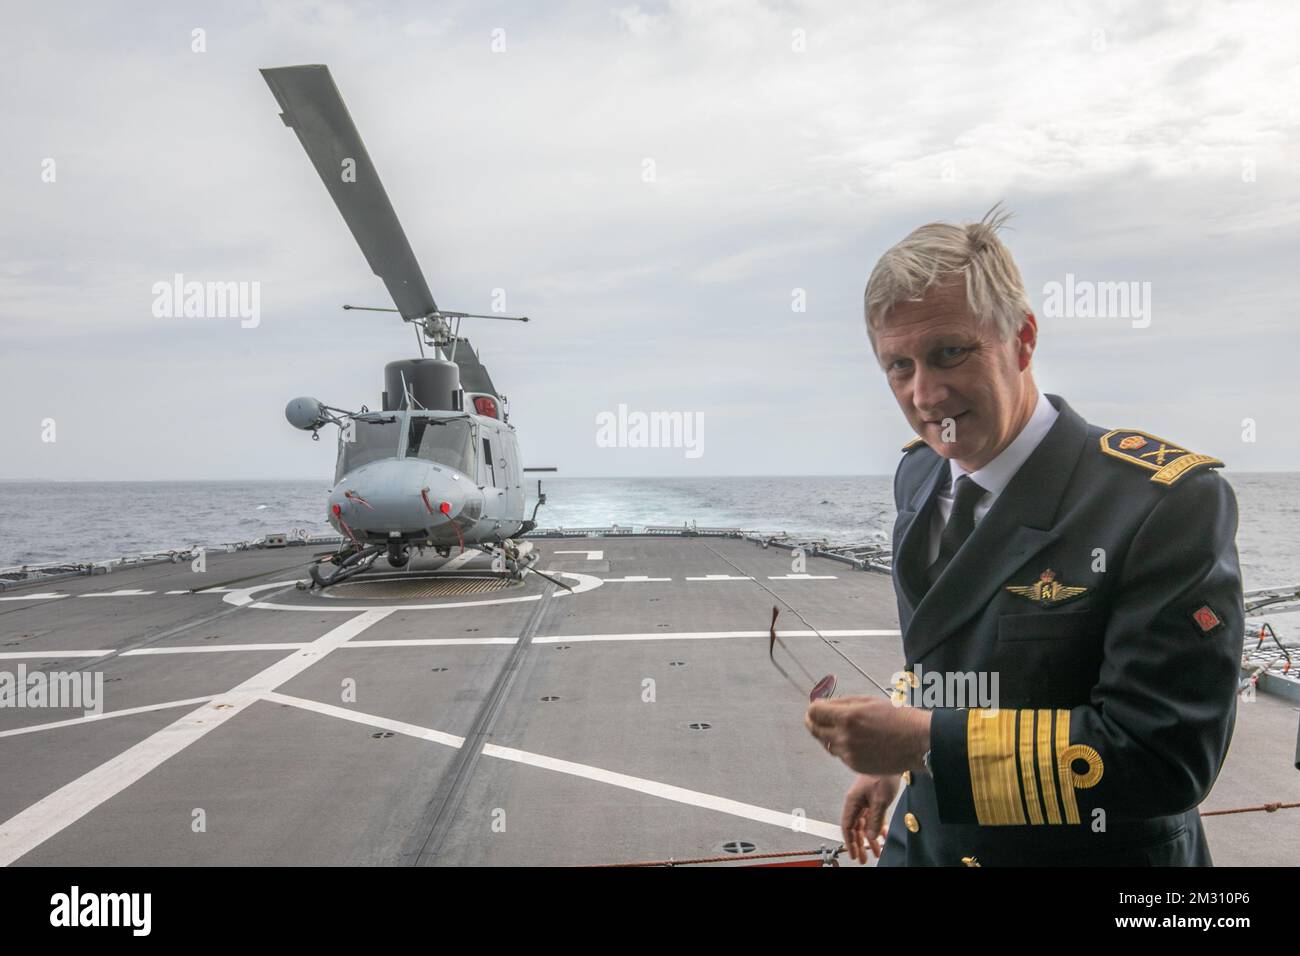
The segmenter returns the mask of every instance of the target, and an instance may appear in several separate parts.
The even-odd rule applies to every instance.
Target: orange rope
[[[1276,802],[1254,807],[1247,807],[1210,811],[1201,811],[1201,816],[1211,816],[1233,814],[1249,812],[1275,812],[1280,809],[1300,807],[1300,803],[1284,803]]]
[[[828,854],[834,863],[839,854],[844,852],[845,846],[841,845],[835,849],[824,854],[823,851],[788,851],[756,855],[742,854],[714,857],[678,860],[647,861],[627,863],[601,864],[594,865],[598,868],[612,868],[664,866],[668,867],[684,865],[744,861],[760,859],[772,859],[798,857],[820,857]]]
[[[645,861],[628,863],[596,864],[595,868],[647,867],[660,866],[669,867],[686,865],[737,862],[741,860],[776,859],[798,857],[817,857],[825,855],[822,851],[786,851],[774,853],[751,855],[734,855],[678,860]],[[1252,812],[1275,812],[1281,809],[1300,808],[1300,802],[1294,803],[1275,802],[1257,806],[1225,809],[1200,812],[1200,816],[1204,817]],[[837,857],[844,851],[845,847],[841,845],[829,853],[833,865],[838,866]]]

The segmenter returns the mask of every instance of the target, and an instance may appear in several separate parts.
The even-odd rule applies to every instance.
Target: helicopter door
[[[484,493],[484,518],[501,519],[505,513],[505,475],[500,463],[500,451],[498,445],[498,434],[495,429],[483,425],[480,429],[480,470],[479,481]]]
[[[500,471],[504,474],[506,514],[511,521],[521,521],[524,515],[525,505],[517,437],[513,429],[503,429],[499,434],[500,448],[498,461],[502,463]]]

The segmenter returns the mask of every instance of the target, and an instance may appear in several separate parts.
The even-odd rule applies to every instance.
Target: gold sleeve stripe
[[[1019,759],[1023,790],[1030,824],[1043,825],[1044,819],[1038,797],[1034,767],[1034,710],[1024,709],[1019,712],[1020,723],[1019,738]]]
[[[1068,779],[1070,786],[1067,813],[1073,813],[1075,818],[1073,822],[1080,822],[1073,790],[1092,788],[1099,782],[1103,775],[1104,769],[1101,757],[1095,749],[1085,744],[1068,745],[1068,733],[1063,741],[1058,736],[1058,746],[1063,743],[1058,752],[1058,757],[1063,783]],[[1088,766],[1088,770],[1083,774],[1076,773],[1072,767],[1075,760],[1083,760]]]
[[[1094,748],[1084,743],[1070,745],[1070,713],[1068,709],[1013,710],[971,709],[967,721],[967,749],[972,801],[980,826],[1064,824],[1079,825],[1081,821],[1075,790],[1092,788],[1101,780],[1104,770],[1102,758]],[[1073,766],[1079,760],[1087,764],[1087,771],[1079,774]]]
[[[1061,760],[1069,767],[1074,761],[1081,759],[1088,764],[1088,770],[1084,775],[1073,774],[1073,781],[1075,789],[1087,789],[1099,782],[1103,775],[1104,769],[1100,755],[1094,748],[1084,744],[1075,744],[1066,748],[1061,755]]]
[[[1055,751],[1060,782],[1060,791],[1065,813],[1066,822],[1070,824],[1078,824],[1080,820],[1074,792],[1073,772],[1068,760],[1062,759],[1069,746],[1069,734],[1070,714],[1068,710],[1058,711],[1056,723],[1056,742]]]
[[[1037,715],[1037,726],[1036,745],[1039,769],[1039,777],[1042,783],[1044,801],[1048,824],[1058,824],[1062,822],[1056,796],[1054,756],[1051,744],[1052,710],[1038,710]]]
[[[980,825],[1023,825],[1025,821],[1016,764],[1016,732],[1018,711],[973,709],[969,713],[967,721],[968,762],[972,789],[972,800]]]

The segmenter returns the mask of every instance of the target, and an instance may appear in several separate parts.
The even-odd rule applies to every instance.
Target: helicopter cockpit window
[[[362,418],[351,419],[354,424],[352,431],[353,441],[347,441],[348,430],[340,429],[339,453],[335,481],[341,480],[343,475],[373,461],[397,456],[401,429],[397,419],[392,416],[377,420]]]
[[[458,471],[464,474],[471,474],[473,466],[472,436],[469,422],[464,419],[443,419],[413,416],[410,421],[410,430],[407,451],[407,457],[418,457]]]

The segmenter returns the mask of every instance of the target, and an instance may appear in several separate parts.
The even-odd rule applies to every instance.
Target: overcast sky
[[[415,354],[413,333],[392,315],[341,311],[340,303],[389,304],[256,68],[328,63],[442,308],[489,312],[494,288],[533,322],[467,325],[519,428],[526,465],[558,465],[563,475],[891,474],[910,431],[870,353],[860,310],[864,282],[878,255],[920,223],[977,219],[999,199],[1016,214],[1009,242],[1040,318],[1037,382],[1096,424],[1139,428],[1225,460],[1230,470],[1300,470],[1300,343],[1294,280],[1300,236],[1298,9],[1295,4],[889,3],[412,3],[32,4],[3,1],[0,38],[0,478],[115,479],[328,478],[335,452],[284,422],[284,402],[305,393],[340,407],[378,406],[384,363]],[[259,283],[260,324],[244,329],[237,318],[155,318],[153,285],[180,273],[188,280]],[[702,451],[597,447],[596,416],[624,404],[632,411],[683,411],[703,416]],[[1151,283],[1150,319],[1044,315],[1045,289],[1070,274],[1078,281]],[[1256,441],[1242,441],[1244,419],[1255,421]]]

